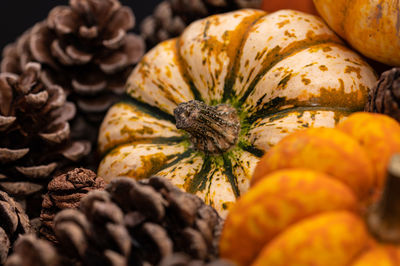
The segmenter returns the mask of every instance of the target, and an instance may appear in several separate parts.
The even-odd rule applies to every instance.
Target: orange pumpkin
[[[400,66],[400,1],[366,0],[314,0],[314,3],[319,13],[332,29],[338,34],[345,39],[356,49],[366,56],[380,62],[390,65]]]
[[[313,3],[313,0],[263,0],[262,3],[261,8],[266,11],[271,12],[277,11],[283,9],[292,9],[312,14],[317,14],[317,12]]]
[[[240,265],[267,265],[271,266],[288,265],[338,266],[342,265],[367,266],[400,265],[400,199],[397,195],[400,191],[400,154],[393,158],[389,168],[390,173],[384,193],[377,185],[379,179],[385,180],[386,175],[382,178],[380,171],[382,165],[388,167],[388,158],[396,151],[400,151],[400,125],[390,118],[380,114],[356,113],[333,129],[325,128],[314,128],[296,132],[284,138],[261,159],[257,166],[252,187],[232,208],[226,220],[220,242],[221,257],[229,259]],[[382,156],[373,156],[373,150]],[[385,138],[387,148],[382,148]]]
[[[386,115],[361,112],[357,112],[352,114],[345,120],[338,123],[334,135],[330,129],[322,129],[301,131],[297,134],[293,134],[283,139],[279,145],[270,149],[261,159],[257,165],[254,172],[252,182],[254,184],[261,178],[271,172],[280,169],[299,167],[305,167],[323,172],[348,182],[353,179],[363,182],[367,182],[367,180],[375,179],[374,184],[381,187],[384,181],[387,165],[390,158],[393,154],[400,151],[400,126],[398,122]],[[355,142],[357,142],[363,148],[364,152],[357,148]],[[357,183],[354,189],[361,189],[363,185],[358,186]],[[369,159],[370,164],[366,162],[366,155]],[[302,146],[298,143],[303,139]],[[348,139],[353,137],[353,141]],[[370,185],[362,184],[367,187]]]

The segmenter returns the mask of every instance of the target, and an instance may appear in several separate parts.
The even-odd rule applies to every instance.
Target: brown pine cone
[[[13,249],[13,254],[9,256],[5,265],[6,266],[61,266],[61,260],[58,254],[56,249],[52,245],[52,244],[44,240],[40,239],[33,235],[27,234],[18,238]]]
[[[36,63],[28,63],[25,70],[20,76],[9,73],[0,73],[0,188],[19,200],[23,200],[41,190],[46,185],[54,171],[78,160],[90,152],[90,144],[86,141],[71,141],[70,136],[70,127],[68,121],[75,116],[75,105],[67,101],[64,90],[57,85],[47,86],[42,82],[40,64]]]
[[[115,179],[106,187],[106,191],[92,191],[81,201],[80,210],[65,210],[56,215],[54,229],[58,240],[71,257],[77,257],[86,265],[156,265],[165,258],[178,252],[186,254],[192,260],[198,260],[202,262],[209,262],[216,259],[217,253],[218,234],[222,221],[215,210],[206,204],[198,197],[180,190],[161,177],[153,177],[146,181],[139,182],[126,178]]]
[[[127,31],[134,27],[135,19],[132,10],[126,6],[122,6],[118,0],[69,0],[69,6],[57,6],[50,11],[46,20],[38,23],[22,35],[15,43],[10,45],[3,50],[3,60],[1,64],[1,71],[5,72],[20,73],[27,61],[35,61],[41,63],[44,73],[44,80],[48,83],[60,85],[70,93],[69,99],[78,106],[78,114],[84,116],[78,123],[84,122],[88,129],[76,137],[85,137],[94,142],[96,137],[97,128],[109,106],[117,100],[124,91],[124,84],[133,67],[137,63],[144,53],[144,42],[141,37]],[[82,124],[75,126],[82,130]],[[73,130],[74,133],[79,134],[79,130]]]
[[[383,72],[380,78],[375,87],[371,89],[369,93],[369,97],[365,107],[365,111],[369,112],[380,113],[388,115],[400,122],[400,68],[393,68],[393,69]]]
[[[215,14],[227,12],[243,8],[259,8],[261,5],[261,0],[165,0],[155,7],[153,14],[144,19],[140,26],[140,30],[142,37],[146,40],[147,48],[151,48],[160,42],[180,35],[185,28],[192,22],[199,19]]]
[[[220,259],[215,260],[209,263],[200,260],[192,259],[188,256],[182,253],[175,253],[162,259],[162,261],[157,265],[160,266],[234,266],[234,264],[233,263],[226,260]]]
[[[53,230],[53,219],[58,212],[64,209],[75,209],[79,207],[80,201],[89,191],[104,189],[105,183],[103,179],[90,170],[82,168],[76,168],[64,174],[60,175],[51,180],[48,185],[48,190],[43,199],[42,205],[42,209],[40,217],[42,222],[42,226],[40,229],[40,235],[49,240],[54,242],[56,241]]]
[[[29,220],[27,216],[20,205],[11,198],[6,192],[0,191],[0,265],[4,264],[8,255],[10,248],[16,240],[19,234],[30,233],[31,231]]]

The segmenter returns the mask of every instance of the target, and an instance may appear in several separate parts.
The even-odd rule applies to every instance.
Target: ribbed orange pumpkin
[[[271,12],[277,11],[283,9],[291,9],[301,11],[312,14],[317,14],[317,12],[313,3],[313,0],[263,0],[262,3],[261,8],[266,11]]]
[[[286,265],[323,266],[339,266],[343,265],[366,266],[391,266],[400,265],[400,196],[400,156],[397,156],[390,166],[390,173],[384,194],[378,183],[385,183],[385,175],[381,171],[382,167],[387,167],[390,155],[400,151],[400,125],[392,119],[383,115],[363,113],[356,113],[333,129],[325,128],[314,128],[296,132],[284,138],[261,159],[257,167],[252,188],[233,206],[226,220],[220,242],[220,252],[222,257],[230,259],[240,265],[255,265],[282,266]]]
[[[337,124],[336,129],[343,133],[337,132],[333,135],[331,130],[320,129],[314,130],[302,131],[297,134],[293,134],[282,140],[279,145],[273,148],[261,158],[255,169],[252,181],[252,185],[267,174],[275,170],[299,167],[304,167],[323,172],[338,178],[346,182],[353,178],[359,181],[361,185],[355,185],[354,190],[364,185],[368,187],[370,186],[362,183],[373,178],[377,181],[373,184],[381,188],[384,182],[388,162],[393,153],[400,152],[400,126],[397,121],[385,115],[362,112],[358,112],[352,114],[345,120]],[[345,144],[349,136],[360,144],[368,158],[370,163],[367,166],[362,152],[356,147]],[[303,137],[307,139],[303,144],[305,149],[298,143]],[[369,172],[371,167],[373,167],[374,177],[363,172]],[[349,169],[355,172],[350,174]],[[359,163],[359,159],[365,161]],[[326,143],[325,139],[330,141]],[[349,168],[341,170],[345,167]]]
[[[378,0],[314,0],[314,3],[319,13],[333,30],[346,40],[356,49],[366,56],[383,63],[390,65],[400,66],[400,1]]]

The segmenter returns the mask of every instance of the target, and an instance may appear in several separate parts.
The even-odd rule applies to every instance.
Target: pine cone
[[[8,258],[5,266],[61,266],[61,260],[58,254],[56,249],[48,242],[44,240],[39,239],[33,235],[27,234],[22,236],[17,240],[13,249],[13,254]]]
[[[161,260],[178,252],[184,253],[192,259],[207,262],[214,260],[217,255],[217,234],[221,225],[221,219],[213,208],[207,205],[198,197],[180,190],[161,177],[152,177],[147,181],[139,182],[126,178],[115,179],[106,187],[106,191],[92,191],[81,201],[80,210],[64,210],[55,216],[55,232],[58,240],[71,257],[77,257],[87,265],[157,265]]]
[[[234,264],[226,260],[218,259],[209,263],[199,260],[194,260],[192,259],[188,256],[182,253],[175,253],[162,259],[162,261],[157,265],[160,266],[234,266]]]
[[[20,76],[9,73],[0,73],[0,188],[18,199],[23,199],[43,189],[53,172],[79,159],[90,152],[90,143],[83,141],[70,141],[70,129],[68,121],[75,116],[75,107],[72,103],[66,102],[66,96],[64,90],[57,85],[45,86],[41,79],[40,65],[36,63],[28,63],[25,70]]]
[[[27,216],[20,205],[16,202],[4,192],[0,190],[0,265],[3,265],[6,260],[10,248],[14,242],[17,238],[19,234],[28,233],[31,231],[29,220]]]
[[[79,207],[80,201],[88,192],[93,190],[104,189],[105,184],[103,179],[101,177],[97,177],[93,171],[81,168],[76,168],[66,173],[58,176],[51,180],[48,185],[48,192],[44,196],[42,204],[42,209],[40,217],[42,222],[42,226],[40,229],[40,235],[49,240],[54,242],[56,241],[53,230],[53,219],[58,212],[64,209],[75,209]]]
[[[27,61],[35,61],[41,63],[44,71],[44,79],[47,84],[58,84],[70,93],[69,99],[76,103],[80,115],[84,116],[79,122],[83,121],[88,128],[78,138],[84,137],[89,138],[94,143],[98,126],[109,106],[119,99],[124,90],[124,84],[133,67],[137,63],[144,53],[144,42],[142,37],[126,32],[134,27],[135,21],[134,15],[129,7],[122,6],[118,0],[70,0],[69,6],[57,6],[50,11],[46,20],[38,23],[24,34],[14,43],[4,49],[0,70],[15,73],[20,73]],[[74,133],[79,134],[79,130],[73,130]],[[82,124],[76,126],[81,129]]]
[[[180,35],[185,28],[192,22],[199,19],[215,14],[227,12],[243,8],[257,8],[261,6],[261,0],[164,0],[155,7],[153,14],[144,19],[140,26],[140,31],[142,36],[145,40],[148,48],[151,48],[160,42]]]
[[[380,113],[388,115],[400,122],[400,68],[393,68],[393,69],[383,72],[380,78],[375,87],[370,90],[368,102],[367,102],[365,107],[365,111],[369,112]]]

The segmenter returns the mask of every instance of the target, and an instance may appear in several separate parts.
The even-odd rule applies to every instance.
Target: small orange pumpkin
[[[283,9],[291,9],[301,11],[312,14],[317,14],[317,12],[313,3],[313,0],[263,0],[262,3],[261,8],[266,11],[271,12],[277,11]]]
[[[313,0],[316,8],[321,16],[334,31],[350,43],[353,47],[366,56],[375,60],[389,65],[400,66],[400,1],[366,0]]]
[[[396,151],[400,152],[400,125],[392,119],[383,115],[364,113],[355,113],[335,128],[314,128],[296,132],[284,138],[261,159],[257,166],[252,187],[232,208],[226,220],[220,242],[221,257],[229,259],[240,265],[267,265],[271,266],[296,265],[330,266],[344,265],[367,266],[400,265],[400,196],[400,155],[392,159],[384,194],[377,184],[385,182],[386,175],[382,176],[380,169],[388,166],[389,157]],[[386,148],[382,146],[386,139]],[[374,151],[381,156],[373,155]]]
[[[252,182],[254,184],[261,178],[267,174],[275,170],[298,167],[304,167],[323,172],[348,182],[353,178],[362,182],[367,182],[367,180],[375,179],[375,185],[382,186],[384,182],[387,167],[390,157],[395,153],[400,151],[400,126],[398,122],[386,115],[363,112],[352,113],[345,121],[338,122],[334,135],[330,129],[322,129],[301,131],[297,134],[290,135],[282,140],[279,145],[272,148],[261,158],[254,171]],[[361,152],[354,143],[355,141],[363,147],[364,152]],[[301,139],[304,139],[304,143],[299,144]],[[364,154],[370,159],[367,162]],[[371,174],[371,166],[374,170]],[[355,187],[361,188],[361,184]],[[349,141],[350,137],[354,141]]]

